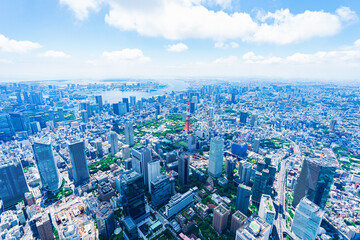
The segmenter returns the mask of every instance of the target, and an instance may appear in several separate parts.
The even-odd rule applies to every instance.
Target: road
[[[287,182],[286,179],[287,165],[289,161],[288,157],[287,159],[283,159],[281,163],[281,167],[279,172],[277,182],[278,204],[277,213],[278,211],[277,217],[275,220],[274,224],[276,227],[278,234],[280,240],[284,239],[283,234],[285,233],[287,234],[294,239],[296,238],[286,226],[286,219],[285,204],[286,186]],[[294,153],[290,158],[299,157],[300,157],[300,151],[298,146],[294,143],[293,142],[294,149]]]

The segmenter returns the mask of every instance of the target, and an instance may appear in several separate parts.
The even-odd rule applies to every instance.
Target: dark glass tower
[[[86,183],[89,181],[90,177],[88,169],[87,160],[85,154],[85,145],[84,141],[82,141],[78,142],[70,143],[69,146],[70,158],[72,166],[72,169],[74,180],[75,187]]]
[[[325,158],[321,159],[317,158],[308,158],[303,161],[303,164],[299,178],[297,179],[297,183],[295,187],[294,195],[293,206],[296,207],[302,198],[306,197],[321,208],[324,209],[330,190],[337,167],[337,162],[335,158]]]
[[[120,186],[121,194],[124,198],[124,207],[126,214],[136,221],[146,214],[145,205],[145,197],[144,184],[143,175],[134,170],[129,171],[125,172],[120,175]]]

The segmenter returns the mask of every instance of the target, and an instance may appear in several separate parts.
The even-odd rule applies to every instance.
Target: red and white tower
[[[191,127],[190,120],[190,105],[188,101],[187,112],[186,123],[182,131],[185,131],[188,135],[190,131],[194,132],[193,128]]]

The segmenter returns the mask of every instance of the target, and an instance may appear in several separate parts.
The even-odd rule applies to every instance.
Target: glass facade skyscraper
[[[70,143],[69,146],[70,158],[72,166],[72,169],[74,180],[75,187],[86,183],[89,181],[90,177],[88,169],[87,160],[85,154],[85,141],[81,141],[79,142]]]
[[[308,158],[303,161],[301,172],[296,184],[294,194],[293,206],[296,207],[302,198],[306,197],[321,208],[324,209],[327,200],[329,195],[330,190],[337,167],[337,162],[335,158]]]
[[[213,177],[220,177],[222,173],[223,162],[224,146],[224,140],[219,137],[215,137],[211,139],[210,146],[209,160],[208,169],[209,175]]]
[[[35,159],[39,172],[42,184],[42,188],[50,191],[54,191],[58,189],[61,185],[61,183],[58,170],[55,162],[50,139],[48,138],[44,138],[33,143],[33,150]]]
[[[124,198],[124,207],[126,214],[130,216],[136,221],[146,214],[145,203],[145,195],[143,175],[134,170],[129,171],[125,172],[120,175],[120,186],[121,194]]]
[[[3,202],[4,208],[5,210],[13,208],[19,201],[25,200],[24,194],[29,191],[29,189],[26,181],[21,163],[18,159],[6,159],[6,161],[0,161],[0,196]]]

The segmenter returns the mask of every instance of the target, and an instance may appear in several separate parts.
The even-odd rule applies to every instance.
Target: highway
[[[277,217],[275,220],[274,224],[276,227],[277,232],[280,240],[284,239],[283,233],[284,234],[285,233],[289,236],[294,239],[296,239],[296,237],[292,233],[286,226],[286,218],[285,205],[286,183],[287,183],[286,179],[287,165],[289,161],[289,158],[300,157],[300,153],[299,148],[295,143],[293,143],[294,149],[294,153],[291,157],[282,160],[281,165],[277,180],[277,191],[278,195],[277,196],[278,204],[277,213]]]

